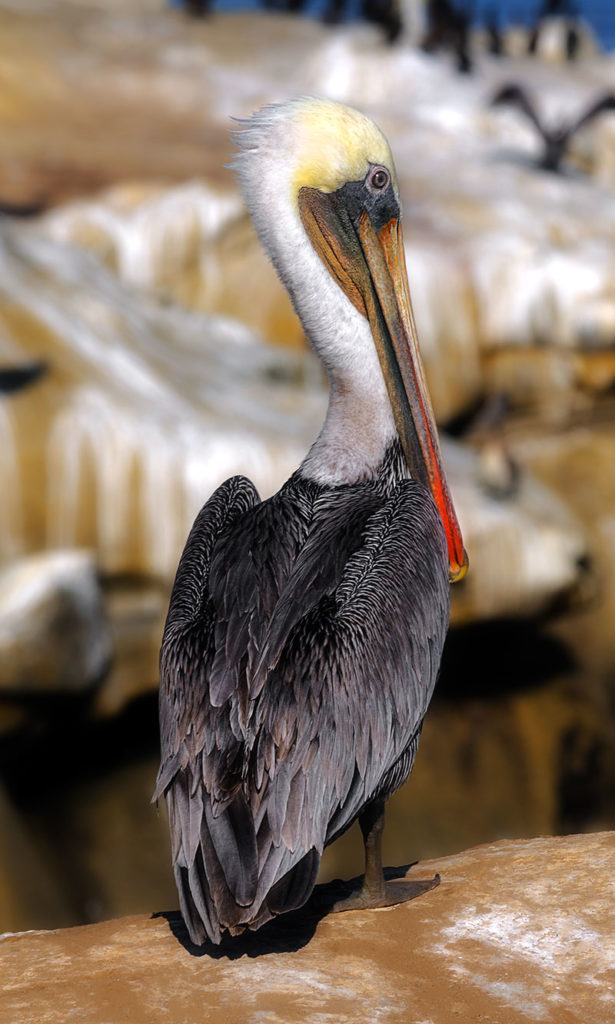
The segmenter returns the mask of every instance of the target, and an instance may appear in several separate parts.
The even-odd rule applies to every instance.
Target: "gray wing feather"
[[[394,496],[363,524],[357,549],[347,561],[334,586],[324,587],[316,601],[317,587],[292,616],[286,607],[278,613],[288,629],[285,638],[277,626],[269,631],[276,639],[270,652],[272,663],[250,717],[251,761],[247,784],[258,829],[259,857],[268,869],[260,875],[255,904],[265,900],[275,878],[289,871],[312,849],[320,854],[326,844],[351,824],[368,801],[397,788],[410,772],[422,721],[435,683],[448,620],[448,565],[442,527],[431,499],[421,486],[408,481],[399,486]],[[283,596],[294,601],[294,574]],[[332,580],[336,573],[323,571],[323,579]]]
[[[208,585],[211,557],[218,538],[245,512],[259,502],[258,493],[250,481],[242,477],[234,477],[222,484],[201,509],[191,530],[178,566],[163,636],[160,660],[160,702],[161,764],[153,799],[158,799],[179,767],[185,767],[205,745],[208,675],[213,624],[211,611],[208,605]]]
[[[362,532],[368,518],[382,504],[382,499],[371,489],[360,495],[352,491],[325,495],[318,504],[318,517],[319,527],[311,532],[293,567],[292,575],[273,610],[263,642],[263,649],[251,682],[251,696],[256,697],[268,674],[280,657],[284,644],[294,626],[319,602],[324,594],[332,592],[339,582],[348,560],[362,542]]]

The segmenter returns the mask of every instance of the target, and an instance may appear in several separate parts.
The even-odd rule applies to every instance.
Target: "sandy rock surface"
[[[437,870],[443,879],[439,888],[407,905],[386,910],[320,917],[307,911],[273,924],[243,943],[221,950],[188,948],[176,915],[130,917],[91,926],[56,931],[6,934],[0,944],[0,975],[3,1024],[111,1024],[124,1019],[136,1024],[223,1021],[227,1024],[310,1024],[364,1022],[439,1024],[479,1021],[491,1024],[599,1024],[610,1019],[615,1005],[614,875],[615,834],[600,834],[499,843],[414,866],[412,876],[429,877]]]

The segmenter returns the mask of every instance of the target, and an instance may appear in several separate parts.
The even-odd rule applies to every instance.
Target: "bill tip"
[[[469,562],[467,554],[464,547],[461,561],[451,561],[449,569],[449,579],[451,583],[460,582],[466,575],[468,570]]]

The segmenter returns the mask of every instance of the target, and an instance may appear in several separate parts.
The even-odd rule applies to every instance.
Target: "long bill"
[[[312,243],[334,277],[357,308],[369,321],[382,368],[397,428],[408,465],[412,474],[430,489],[442,521],[447,539],[449,562],[449,577],[452,582],[462,579],[467,572],[468,560],[444,471],[437,430],[425,378],[410,298],[401,228],[398,218],[394,217],[377,230],[365,210],[355,227],[347,212],[334,196],[303,188],[299,195],[299,207],[302,220]]]

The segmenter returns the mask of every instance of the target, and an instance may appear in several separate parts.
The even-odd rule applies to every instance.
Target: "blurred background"
[[[0,0],[0,931],[61,926],[177,907],[164,812],[150,804],[157,767],[157,655],[176,562],[195,513],[219,481],[241,471],[267,496],[293,471],[319,428],[326,404],[325,382],[283,292],[257,243],[229,169],[231,116],[246,116],[261,104],[308,92],[358,106],[377,121],[392,141],[403,198],[409,278],[435,411],[445,437],[445,458],[471,561],[468,579],[453,588],[452,624],[436,697],[428,715],[414,774],[389,805],[385,860],[398,864],[502,838],[615,828],[615,55],[615,8],[603,2],[402,0],[270,0],[265,6],[233,0],[165,4],[163,0]],[[322,878],[362,870],[362,842],[354,829],[326,853]]]

